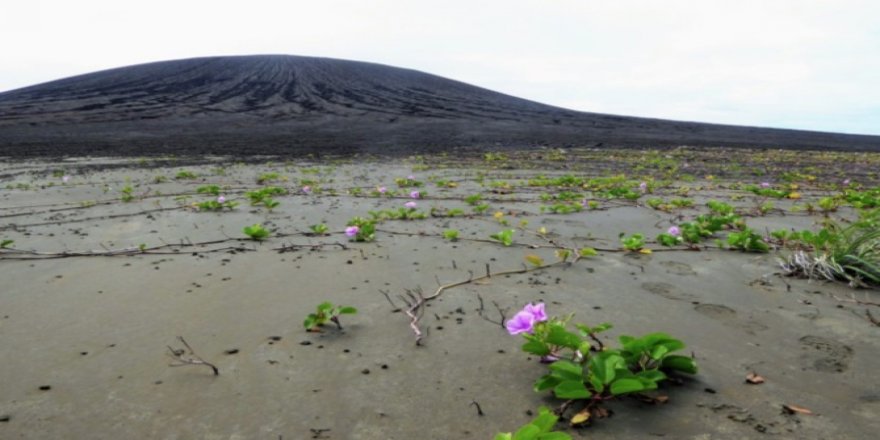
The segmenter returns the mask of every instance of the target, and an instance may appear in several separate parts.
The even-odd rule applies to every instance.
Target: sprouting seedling
[[[443,232],[443,235],[444,239],[451,241],[457,241],[459,237],[459,231],[455,229],[448,229]]]
[[[477,206],[481,199],[482,199],[482,195],[480,194],[474,194],[464,198],[464,201],[468,204],[472,206]]]
[[[637,233],[627,237],[622,233],[620,239],[623,246],[625,250],[636,252],[641,251],[644,247],[645,243],[644,234]]]
[[[197,175],[190,171],[185,170],[178,172],[175,177],[175,179],[182,180],[189,179],[193,179],[197,178]]]
[[[214,365],[206,361],[195,353],[191,347],[182,336],[178,336],[178,340],[184,345],[185,349],[177,349],[167,346],[169,352],[169,356],[176,362],[169,365],[173,367],[188,365],[205,365],[211,368],[215,376],[219,375],[219,369]]]
[[[259,241],[266,239],[270,235],[269,231],[265,229],[261,224],[255,224],[251,226],[247,226],[243,228],[243,232],[249,237],[254,240]]]
[[[208,194],[216,196],[219,196],[221,188],[217,185],[204,185],[206,186],[201,186],[197,188],[197,193],[202,194]]]
[[[327,235],[329,229],[327,225],[322,223],[320,224],[315,224],[310,226],[310,228],[313,234],[318,235]]]
[[[324,325],[328,322],[332,322],[341,330],[342,326],[339,320],[339,315],[344,314],[353,314],[357,313],[357,309],[350,306],[335,306],[330,302],[323,302],[317,306],[316,312],[308,315],[303,324],[306,330],[310,332],[321,331],[317,328]]]
[[[257,177],[257,180],[256,180],[258,184],[263,184],[267,182],[275,181],[279,179],[279,174],[275,172],[266,172],[268,173],[264,173]]]
[[[552,430],[560,416],[543,407],[539,409],[539,415],[532,421],[523,426],[514,433],[500,433],[495,436],[494,440],[571,440],[572,437],[566,433]]]
[[[127,185],[121,189],[120,192],[122,193],[121,198],[122,201],[127,203],[132,201],[134,198],[133,192],[133,188],[131,185]]]
[[[267,197],[262,200],[263,205],[270,211],[271,211],[275,208],[281,204],[277,201],[273,199]]]
[[[509,229],[507,230],[503,230],[497,233],[490,235],[490,238],[499,242],[505,246],[511,246],[513,242],[513,238],[514,229]]]
[[[14,244],[14,240],[9,239],[5,239],[1,241],[0,242],[0,249],[4,249],[9,248]]]

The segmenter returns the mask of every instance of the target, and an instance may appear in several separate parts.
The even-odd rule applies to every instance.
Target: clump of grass
[[[823,231],[815,235],[824,237],[821,241],[814,242],[811,250],[798,250],[781,263],[783,270],[790,275],[799,275],[814,279],[841,280],[848,282],[852,287],[866,287],[870,285],[880,285],[880,208],[862,214],[859,220],[847,226],[841,226],[838,222],[829,221]]]

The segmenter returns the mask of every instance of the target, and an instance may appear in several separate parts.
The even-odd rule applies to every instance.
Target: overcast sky
[[[588,0],[484,1],[373,0],[189,1],[8,0],[0,8],[0,92],[83,73],[146,62],[211,55],[295,54],[369,61],[420,70],[521,97],[576,110],[683,120],[872,134],[880,134],[880,1],[763,0],[759,1]]]

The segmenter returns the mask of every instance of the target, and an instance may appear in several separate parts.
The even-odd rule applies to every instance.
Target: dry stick
[[[865,312],[866,316],[870,322],[876,326],[880,327],[880,320],[877,320],[871,313],[869,309],[865,309]]]
[[[483,416],[485,415],[481,408],[480,404],[475,400],[472,400],[472,401],[469,406],[474,406],[476,407],[478,416]]]
[[[417,296],[413,295],[413,291],[407,289],[406,293],[409,299],[401,294],[400,298],[406,302],[409,307],[403,311],[410,319],[410,326],[416,337],[416,345],[421,347],[421,342],[424,336],[419,326],[420,319],[424,312],[424,307],[426,303],[438,297],[446,290],[456,287],[476,282],[496,276],[519,274],[545,269],[563,264],[568,264],[567,260],[561,260],[556,262],[539,266],[531,267],[524,267],[521,269],[501,271],[492,274],[487,264],[487,274],[479,277],[474,277],[472,272],[467,280],[441,285],[437,289],[432,295],[425,297],[420,288],[415,290]],[[571,262],[572,264],[580,258],[576,255]]]
[[[287,244],[280,247],[272,248],[272,250],[275,250],[281,253],[293,251],[300,249],[306,248],[312,250],[319,250],[326,246],[339,246],[342,250],[346,250],[350,249],[344,244],[339,242],[332,243],[304,244]]]
[[[496,301],[491,301],[499,313],[501,317],[499,321],[492,320],[492,319],[484,315],[484,311],[485,311],[483,298],[478,293],[477,295],[479,306],[478,313],[481,318],[489,322],[494,324],[498,324],[501,328],[505,328],[504,324],[506,320],[506,315],[504,309],[503,311]]]
[[[416,337],[416,345],[421,347],[421,342],[423,335],[418,325],[418,323],[424,311],[424,305],[426,301],[420,288],[415,290],[418,298],[414,295],[411,290],[407,290],[407,296],[411,299],[409,300],[402,296],[401,297],[409,306],[404,312],[410,319],[410,326]]]
[[[229,238],[195,243],[191,242],[187,243],[170,244],[166,243],[162,245],[142,249],[140,248],[128,248],[112,250],[101,244],[99,245],[106,250],[102,251],[77,251],[47,252],[31,251],[16,249],[0,249],[0,259],[13,259],[17,260],[38,259],[46,259],[76,257],[91,257],[102,256],[107,257],[146,254],[157,255],[180,254],[179,249],[226,243],[232,241],[240,241],[243,239],[235,239]],[[219,248],[207,249],[197,251],[202,253],[219,252],[229,250],[237,250],[244,251],[251,250],[241,246],[228,246]],[[174,249],[174,251],[161,251],[164,249]]]
[[[68,219],[45,222],[24,224],[12,224],[5,226],[0,226],[0,230],[3,230],[16,227],[28,227],[75,223],[97,220],[104,220],[137,216],[149,213],[185,209],[185,207],[179,207],[161,208],[141,211],[134,213],[118,214],[93,217],[89,217],[77,219]]]
[[[219,375],[219,371],[216,366],[206,361],[196,354],[192,348],[182,336],[178,336],[178,340],[186,347],[186,350],[181,349],[175,350],[171,346],[167,346],[170,356],[178,363],[168,365],[174,367],[188,365],[205,365],[211,368],[215,376]],[[187,354],[190,357],[182,357]]]
[[[382,290],[380,288],[379,292],[383,294],[389,303],[392,307],[393,308],[392,313],[400,312],[402,309],[395,304],[391,298],[388,291]]]
[[[854,295],[850,298],[841,298],[837,296],[832,294],[831,296],[836,300],[842,302],[848,302],[857,304],[861,305],[876,306],[880,306],[880,303],[876,302],[860,300],[854,297]]]

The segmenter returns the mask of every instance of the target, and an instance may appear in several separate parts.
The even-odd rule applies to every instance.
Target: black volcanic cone
[[[162,62],[120,68],[73,77],[0,94],[0,155],[230,154],[245,153],[281,154],[365,152],[396,153],[445,150],[453,147],[516,148],[535,146],[572,147],[599,145],[655,147],[681,145],[880,150],[880,137],[704,124],[577,112],[532,102],[417,71],[369,63],[295,56],[247,56],[202,58]]]

